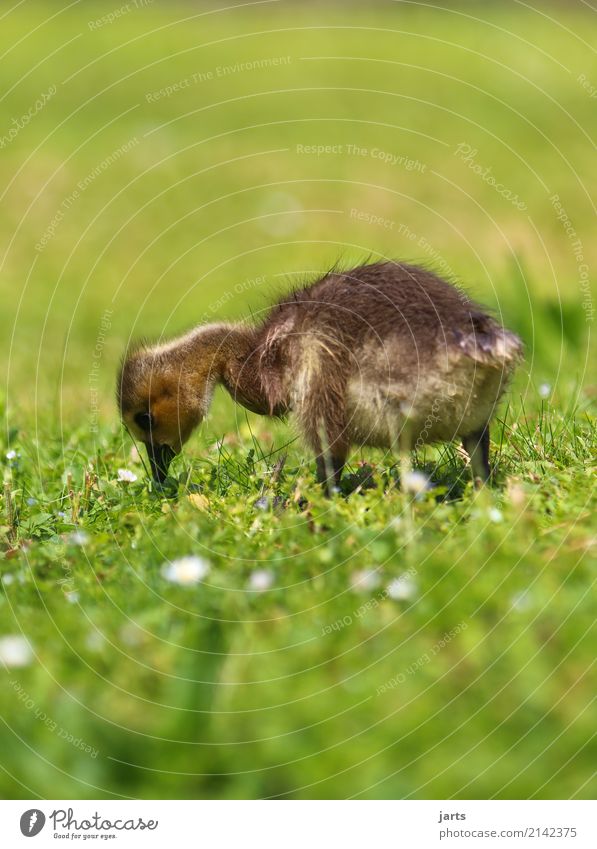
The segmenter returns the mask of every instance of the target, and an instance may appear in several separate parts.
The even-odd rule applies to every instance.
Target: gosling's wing
[[[480,311],[471,311],[469,317],[470,321],[453,330],[453,340],[458,350],[477,362],[490,366],[501,367],[507,364],[513,365],[523,357],[523,346],[519,337],[512,332],[507,330],[486,314]]]

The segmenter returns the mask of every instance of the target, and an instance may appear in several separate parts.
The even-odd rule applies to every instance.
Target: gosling
[[[208,412],[216,384],[224,386],[237,403],[257,414],[280,417],[293,413],[305,440],[315,454],[318,480],[330,491],[338,486],[351,445],[397,449],[402,459],[422,444],[460,440],[470,459],[474,479],[479,483],[489,479],[489,423],[522,352],[522,342],[460,290],[427,269],[396,262],[379,262],[344,271],[331,271],[315,282],[292,292],[272,307],[261,324],[208,323],[164,344],[138,347],[126,353],[118,379],[117,398],[122,418],[129,431],[146,446],[153,476],[159,483],[165,481],[170,463]]]

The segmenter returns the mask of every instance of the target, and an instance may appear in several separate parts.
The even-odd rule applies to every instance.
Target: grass
[[[109,5],[67,9],[28,4],[4,18],[6,133],[52,83],[57,92],[2,150],[2,253],[0,335],[6,369],[0,407],[6,426],[0,438],[4,483],[0,519],[0,637],[23,635],[33,651],[18,658],[0,641],[0,656],[11,659],[0,694],[0,791],[4,797],[455,798],[595,797],[594,767],[595,385],[587,294],[581,285],[576,237],[590,270],[597,259],[591,216],[593,102],[576,77],[597,78],[588,43],[596,22],[579,7],[442,10],[405,4],[349,12],[274,4],[227,12],[153,4],[93,30]],[[495,486],[476,493],[456,446],[427,449],[414,459],[434,486],[415,500],[397,490],[394,458],[379,451],[355,450],[348,472],[358,491],[325,500],[292,427],[249,415],[218,393],[211,418],[175,464],[168,489],[157,491],[147,479],[140,457],[117,421],[112,397],[118,359],[130,336],[172,334],[199,320],[257,314],[295,277],[370,254],[423,261],[452,270],[524,338],[528,354],[492,432]],[[454,153],[461,142],[527,207],[519,210]],[[168,580],[167,564],[187,556],[201,558],[204,579],[187,585]],[[167,96],[152,96],[166,85],[212,71],[214,75]],[[572,239],[550,198],[558,194],[576,236]],[[373,150],[403,157],[425,168],[385,163]],[[299,152],[297,145],[343,146],[322,155]],[[242,71],[236,65],[287,56],[290,60]],[[36,247],[60,212],[46,246]],[[119,469],[129,469],[137,480],[119,480]]]

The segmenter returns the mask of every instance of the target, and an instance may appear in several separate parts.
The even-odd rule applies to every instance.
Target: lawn
[[[0,793],[3,797],[88,798],[589,798],[597,794],[595,722],[595,392],[592,283],[597,257],[593,198],[597,21],[586,4],[466,4],[452,8],[404,2],[350,7],[261,1],[238,9],[137,1],[115,16],[116,4],[24,3],[2,13],[0,345],[2,353],[0,460],[5,480],[0,505]],[[151,485],[137,450],[118,422],[113,393],[120,355],[132,338],[169,336],[202,321],[261,315],[274,297],[339,260],[346,265],[370,256],[420,261],[459,281],[524,339],[527,354],[492,430],[493,487],[475,492],[458,446],[430,448],[413,458],[432,483],[417,499],[399,492],[395,458],[378,450],[355,450],[348,471],[357,491],[325,499],[292,424],[254,417],[217,392],[211,416],[175,463],[165,491]]]

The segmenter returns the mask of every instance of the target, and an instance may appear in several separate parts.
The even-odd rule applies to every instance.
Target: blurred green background
[[[596,19],[586,4],[467,3],[443,6],[403,2],[349,5],[260,2],[237,7],[132,1],[127,4],[24,3],[2,12],[0,262],[3,436],[4,478],[20,516],[12,528],[4,499],[2,632],[27,634],[37,662],[5,672],[0,787],[6,796],[422,797],[587,796],[594,792],[592,604],[590,451],[595,370],[589,347],[593,305],[589,288],[597,255],[595,235]],[[508,494],[417,505],[413,529],[393,521],[404,506],[396,493],[385,501],[373,492],[329,506],[315,498],[312,517],[256,512],[268,461],[247,453],[254,443],[278,446],[293,433],[239,412],[221,393],[203,435],[188,449],[209,510],[156,500],[119,429],[113,399],[117,362],[130,337],[170,335],[203,320],[257,315],[296,279],[371,255],[425,262],[460,281],[524,337],[528,356],[515,384],[509,422],[501,437]],[[349,589],[354,570],[377,569],[388,581],[416,567],[419,604],[386,598],[364,615],[354,614],[369,598]],[[213,587],[165,588],[159,571],[163,560],[193,552],[211,558]],[[91,463],[99,478],[96,502],[73,519],[68,489],[84,490],[83,471]],[[462,621],[469,626],[416,674],[405,672]],[[261,565],[276,573],[272,592],[245,593],[251,572]],[[310,466],[294,444],[292,485],[309,492]],[[37,716],[35,710],[100,754],[92,757]],[[113,480],[123,463],[141,478],[129,489]],[[383,695],[376,690],[401,672],[406,682]],[[60,580],[65,570],[77,596],[68,604]],[[213,442],[226,435],[229,453],[217,455]],[[327,629],[348,615],[352,626]]]
[[[479,4],[441,10],[404,2],[348,8],[270,2],[224,11],[199,4],[135,7],[109,24],[94,24],[117,7],[85,3],[68,9],[29,3],[3,19],[4,134],[54,84],[57,93],[2,151],[4,183],[1,211],[4,237],[2,335],[6,344],[16,326],[8,391],[26,384],[31,404],[36,390],[46,403],[56,398],[60,374],[62,402],[80,418],[81,391],[104,309],[114,310],[100,380],[110,415],[114,363],[129,335],[170,333],[189,326],[226,292],[229,298],[215,314],[240,316],[266,306],[272,293],[286,286],[285,275],[319,270],[340,257],[350,263],[371,252],[445,264],[478,296],[503,307],[506,319],[525,331],[534,351],[558,363],[562,348],[549,328],[534,327],[533,314],[539,306],[558,313],[561,300],[575,341],[585,333],[575,254],[548,198],[558,192],[592,265],[595,259],[593,188],[595,101],[576,79],[597,76],[592,50],[593,16],[573,4],[537,12],[512,4]],[[527,205],[522,211],[489,186],[455,151],[460,143],[478,151],[473,160]],[[131,147],[89,183],[68,205],[79,184],[128,143]],[[424,171],[387,163],[372,154],[376,150],[419,162]],[[300,145],[342,145],[342,152],[317,155],[296,152]],[[352,208],[393,222],[391,229],[351,217]],[[60,213],[53,237],[40,253],[34,249]],[[278,59],[281,64],[236,71],[235,67]],[[183,80],[188,84],[168,97],[158,92]],[[350,155],[350,145],[370,152]],[[266,276],[261,286],[247,282]]]

